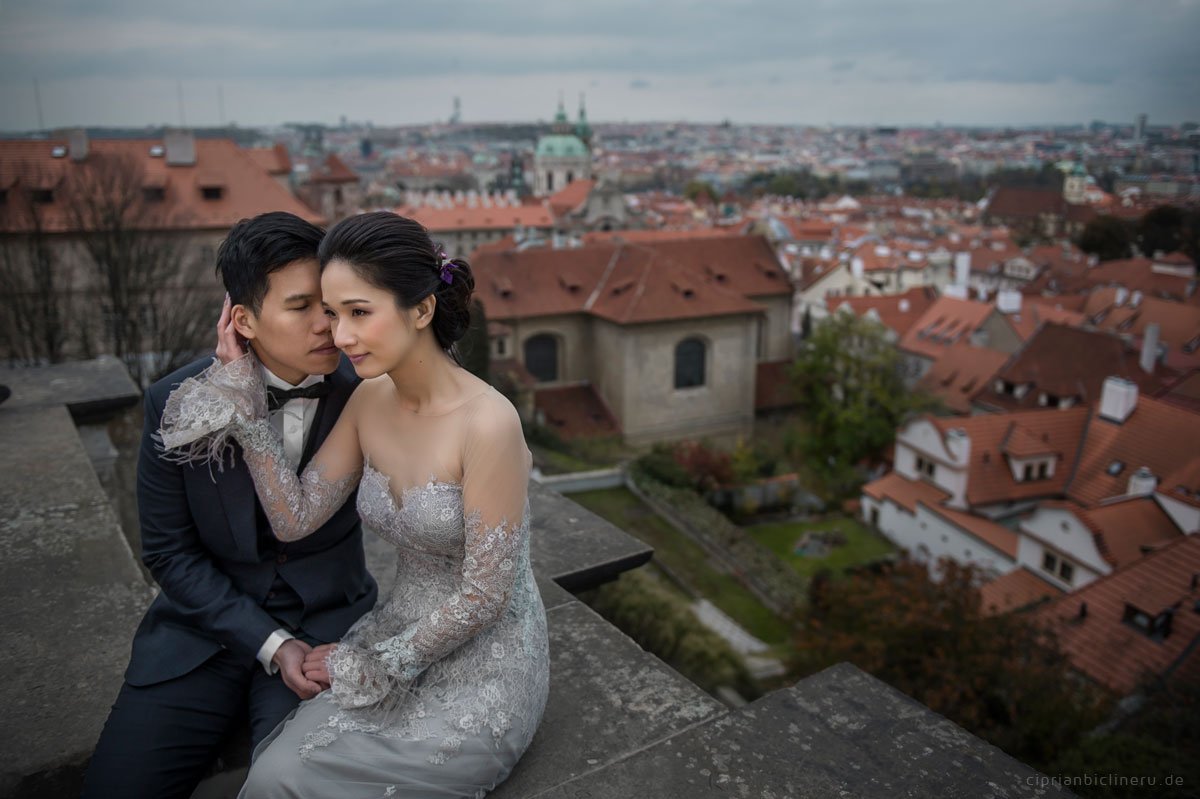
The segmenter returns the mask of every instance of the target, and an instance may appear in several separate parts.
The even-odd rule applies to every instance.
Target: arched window
[[[548,191],[554,191],[554,176],[553,172],[548,170],[546,174],[547,188]]]
[[[540,334],[527,339],[524,345],[525,367],[538,381],[545,382],[558,380],[557,370],[558,362],[557,341],[553,336],[546,334]]]
[[[705,385],[705,345],[703,341],[696,338],[684,340],[677,345],[675,352],[675,388],[678,389]]]

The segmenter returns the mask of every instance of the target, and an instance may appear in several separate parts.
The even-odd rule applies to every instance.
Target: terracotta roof
[[[970,460],[968,468],[967,499],[969,505],[974,506],[1001,501],[1059,496],[1064,492],[1084,434],[1089,412],[1086,407],[1078,406],[1066,409],[1035,410],[944,418],[925,416],[944,437],[951,429],[963,429],[970,438]],[[1017,431],[1034,439],[1044,441],[1046,448],[1057,456],[1053,478],[1015,481],[1003,448],[1006,441]]]
[[[41,206],[45,228],[52,233],[76,229],[70,217],[68,195],[73,180],[104,159],[133,164],[142,170],[143,187],[162,189],[161,213],[146,225],[157,229],[188,229],[227,230],[242,219],[270,211],[287,211],[318,225],[325,221],[277,182],[252,155],[229,139],[194,139],[195,164],[190,166],[168,165],[164,156],[151,156],[151,149],[164,147],[161,140],[96,139],[89,141],[88,159],[80,163],[52,156],[52,148],[67,146],[64,140],[0,140],[0,183],[8,182],[11,187],[24,182],[48,183],[55,188],[54,201]],[[220,196],[208,200],[202,191],[202,184],[220,189]],[[4,230],[20,230],[23,226],[11,219],[0,221]]]
[[[967,512],[918,500],[923,506],[989,546],[1013,559],[1017,557],[1019,535],[1014,531],[984,517]]]
[[[1159,482],[1159,490],[1162,494],[1180,502],[1200,508],[1200,456],[1197,456],[1175,470],[1167,473]]]
[[[992,379],[1008,360],[1010,356],[1003,352],[975,347],[963,341],[951,345],[932,365],[930,369],[917,384],[917,388],[936,396],[949,410],[965,414],[971,410],[971,400],[975,395],[989,386]]]
[[[309,180],[313,182],[330,183],[355,183],[359,180],[357,174],[347,166],[336,154],[330,153],[318,168],[311,173]]]
[[[1193,575],[1200,572],[1200,536],[1183,536],[1157,550],[1038,609],[1034,616],[1056,634],[1058,646],[1070,659],[1075,668],[1121,695],[1132,693],[1146,676],[1162,676],[1174,668],[1173,676],[1190,681],[1200,680],[1200,648],[1194,646],[1200,638],[1200,614],[1194,611],[1200,592],[1192,583]],[[1170,635],[1153,637],[1126,620],[1129,605],[1152,619],[1172,607]],[[1080,607],[1086,602],[1086,616],[1080,617]]]
[[[1007,187],[999,187],[986,204],[986,214],[990,216],[1019,218],[1036,217],[1042,214],[1065,215],[1070,207],[1060,191],[1049,189],[1027,189]]]
[[[1192,280],[1187,277],[1154,271],[1152,259],[1141,257],[1108,261],[1090,267],[1087,262],[1061,261],[1047,269],[1024,288],[1026,292],[1036,294],[1048,293],[1062,295],[1087,293],[1097,288],[1108,286],[1122,286],[1131,292],[1138,290],[1148,297],[1166,298],[1193,303],[1200,300],[1200,293],[1193,289],[1189,295],[1189,284]]]
[[[1200,412],[1200,368],[1189,373],[1177,383],[1166,393],[1158,397],[1163,400],[1195,412]]]
[[[965,337],[968,339],[992,311],[994,306],[987,303],[944,296],[937,299],[916,321],[902,337],[899,345],[902,349],[937,360],[954,343]]]
[[[1055,307],[1046,303],[1026,302],[1023,297],[1022,308],[1015,313],[1000,314],[1022,340],[1028,340],[1042,324],[1051,323],[1076,327],[1081,327],[1088,317],[1081,311]]]
[[[547,204],[553,214],[557,217],[562,217],[574,211],[584,204],[592,190],[596,185],[598,181],[591,180],[575,179],[547,199]]]
[[[246,148],[246,152],[264,169],[271,175],[278,175],[289,174],[292,170],[292,163],[285,144],[277,143],[273,147],[265,148]]]
[[[396,211],[401,214],[413,218],[433,233],[475,230],[505,230],[518,227],[550,229],[554,227],[555,221],[550,209],[543,205],[492,206],[488,207],[481,205],[470,207],[464,204],[448,208],[440,208],[428,205],[416,208],[406,207]]]
[[[929,507],[937,507],[951,495],[931,483],[921,480],[911,480],[893,471],[863,486],[862,491],[878,501],[889,500],[903,508],[911,514],[915,514],[917,501]]]
[[[1061,596],[1064,592],[1025,567],[1019,567],[981,586],[980,591],[983,611],[987,616],[1022,608],[1046,598]]]
[[[1200,340],[1200,306],[1152,297],[1143,297],[1135,308],[1126,297],[1120,306],[1116,305],[1117,288],[1103,288],[1093,291],[1088,297],[1083,312],[1093,326],[1125,335],[1142,337],[1148,324],[1154,323],[1160,326],[1159,340],[1177,350],[1192,341]]]
[[[583,385],[539,389],[534,392],[535,408],[544,415],[545,423],[561,437],[567,439],[605,435],[617,435],[621,433],[620,423],[594,387],[589,384]]]
[[[1020,352],[1013,356],[1006,366],[996,373],[994,381],[976,396],[976,401],[994,407],[1008,409],[1037,408],[1042,391],[1057,399],[1072,398],[1085,405],[1099,403],[1104,381],[1108,376],[1118,376],[1135,382],[1143,393],[1156,394],[1173,383],[1177,376],[1174,371],[1160,366],[1150,375],[1139,367],[1138,354],[1116,336],[1048,322],[1041,326]],[[1015,385],[1030,385],[1029,389],[1020,399],[1008,392],[996,392],[994,382],[1000,380]]]
[[[1107,560],[1115,566],[1123,566],[1144,556],[1146,550],[1155,548],[1184,535],[1152,496],[1144,496],[1093,506],[1078,513],[1098,539],[1098,545]]]
[[[1200,414],[1147,396],[1139,396],[1134,410],[1124,422],[1119,424],[1100,417],[1098,412],[1090,423],[1075,475],[1067,489],[1067,496],[1085,506],[1095,505],[1106,499],[1127,494],[1129,475],[1144,465],[1161,481],[1169,475],[1176,474],[1189,465],[1196,454],[1195,446],[1184,446],[1185,442],[1200,442]],[[1110,466],[1118,461],[1123,467],[1115,474],[1109,474]]]
[[[767,239],[761,235],[733,235],[729,236],[677,239],[644,242],[643,246],[692,271],[699,277],[716,286],[737,292],[746,297],[781,295],[792,296],[792,287],[788,275]]]
[[[756,368],[755,411],[794,406],[796,402],[791,390],[791,380],[789,376],[789,370],[792,364],[791,360],[758,363]]]
[[[703,227],[690,229],[660,229],[597,231],[585,233],[582,237],[584,245],[607,243],[650,243],[681,239],[696,239],[739,235],[737,228],[717,227]]]
[[[873,309],[883,325],[896,333],[898,337],[903,337],[909,330],[938,299],[936,292],[931,286],[912,287],[904,293],[874,296],[846,297],[831,297],[826,300],[830,313],[845,305],[857,315],[862,316],[869,310]]]
[[[620,324],[748,313],[759,314],[765,309],[735,292],[704,279],[649,247],[626,245],[564,249],[535,248],[523,251],[479,252],[473,265],[479,299],[485,304],[488,317],[500,320],[570,313],[588,313]]]
[[[799,219],[792,217],[784,217],[779,220],[785,225],[793,238],[801,241],[806,240],[810,241],[831,239],[834,234],[834,227],[833,223],[818,219]]]

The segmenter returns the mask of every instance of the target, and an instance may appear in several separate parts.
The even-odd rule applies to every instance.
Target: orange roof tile
[[[547,199],[547,204],[552,212],[557,217],[562,217],[578,209],[587,199],[593,188],[597,185],[597,181],[591,180],[575,179]]]
[[[857,315],[862,316],[869,310],[873,309],[879,317],[882,324],[902,338],[937,299],[936,291],[930,287],[912,287],[904,293],[874,296],[846,297],[832,297],[827,300],[830,314],[845,304]]]
[[[917,502],[921,502],[929,507],[937,507],[951,495],[934,485],[923,480],[911,480],[893,471],[863,486],[862,491],[878,501],[889,500],[903,508],[911,514],[915,514]]]
[[[1149,676],[1162,676],[1173,670],[1177,678],[1200,680],[1200,651],[1192,651],[1200,634],[1200,614],[1193,609],[1200,598],[1200,591],[1192,583],[1193,575],[1200,573],[1200,536],[1182,536],[1157,550],[1038,609],[1034,616],[1056,635],[1059,648],[1067,654],[1075,668],[1121,695],[1130,694]],[[1170,635],[1153,637],[1126,620],[1129,606],[1153,619],[1172,607]],[[1080,617],[1080,607],[1086,602],[1086,616]]]
[[[649,243],[680,239],[695,239],[739,235],[736,228],[716,227],[703,227],[688,229],[656,229],[634,230],[598,231],[585,233],[581,238],[585,245],[608,243]]]
[[[1024,302],[1021,310],[1015,313],[1001,314],[1021,340],[1028,340],[1042,324],[1051,323],[1077,327],[1082,326],[1087,320],[1086,314],[1077,310],[1056,307],[1046,303]]]
[[[1089,410],[1080,406],[1066,409],[1035,410],[945,418],[925,416],[944,436],[952,429],[963,429],[970,438],[970,460],[968,468],[967,501],[972,506],[1002,501],[1060,496],[1065,489],[1086,427]],[[1002,446],[1014,429],[1022,429],[1035,439],[1044,441],[1047,449],[1057,456],[1053,478],[1016,481]]]
[[[271,175],[289,174],[292,170],[292,163],[285,144],[277,143],[273,147],[265,148],[246,148],[246,152],[264,169]]]
[[[1197,456],[1173,471],[1166,473],[1159,483],[1160,492],[1173,499],[1200,508],[1200,456]]]
[[[9,139],[0,141],[0,184],[7,181],[12,188],[23,181],[51,182],[56,189],[53,202],[41,206],[45,228],[52,233],[74,230],[67,197],[74,183],[88,168],[109,159],[117,163],[131,163],[141,170],[144,187],[162,188],[161,213],[146,225],[155,229],[226,230],[244,218],[270,211],[286,211],[320,225],[324,220],[284,188],[260,164],[258,158],[228,139],[194,139],[195,165],[167,165],[165,157],[151,155],[151,148],[164,146],[162,140],[91,139],[87,159],[79,164],[67,158],[53,158],[52,148],[66,145],[66,141]],[[221,187],[220,196],[209,199],[201,192],[201,184]],[[20,230],[22,226],[10,217],[3,229]]]
[[[330,153],[321,164],[311,175],[309,179],[313,182],[332,183],[353,183],[358,181],[358,175],[345,164],[336,154]]]
[[[545,205],[483,206],[470,207],[464,204],[448,208],[443,208],[427,205],[416,208],[401,209],[397,212],[415,219],[433,233],[455,232],[460,231],[510,229],[517,227],[552,229],[555,223],[553,215]]]
[[[975,347],[964,341],[959,341],[949,347],[917,384],[917,388],[927,392],[940,399],[947,408],[958,413],[967,414],[971,409],[971,400],[978,393],[987,388],[992,379],[1010,358],[1007,353]]]
[[[1147,374],[1138,364],[1138,354],[1116,336],[1049,322],[1041,326],[1020,352],[1013,356],[995,376],[993,384],[977,395],[976,400],[991,407],[1009,409],[1037,407],[1043,392],[1056,399],[1075,398],[1077,402],[1087,405],[1099,403],[1104,381],[1108,376],[1119,376],[1137,383],[1141,392],[1155,394],[1174,382],[1175,371],[1159,366],[1153,374]],[[1008,391],[997,392],[994,381],[1001,381],[1014,385],[1027,385],[1031,388],[1020,399]]]
[[[983,611],[987,616],[1023,608],[1047,598],[1061,596],[1064,592],[1025,567],[1019,567],[981,586],[980,591]]]
[[[1083,312],[1095,327],[1125,335],[1142,337],[1148,324],[1158,324],[1160,329],[1159,339],[1173,348],[1178,348],[1200,338],[1200,306],[1152,297],[1143,297],[1135,308],[1127,299],[1119,307],[1115,304],[1117,288],[1102,288],[1094,291],[1089,295]]]
[[[937,299],[908,330],[901,339],[899,346],[905,350],[937,360],[949,346],[965,336],[969,337],[982,323],[993,310],[992,304],[943,296]]]
[[[1019,536],[1016,532],[984,517],[967,512],[917,500],[923,505],[936,514],[998,551],[1015,560],[1017,554]]]
[[[1075,475],[1067,488],[1067,496],[1085,506],[1095,505],[1106,499],[1127,494],[1129,475],[1145,465],[1160,481],[1186,468],[1195,456],[1195,442],[1200,442],[1200,414],[1147,396],[1139,396],[1134,411],[1123,423],[1118,424],[1096,415],[1089,426]],[[1118,461],[1124,466],[1117,474],[1109,474],[1109,466]]]

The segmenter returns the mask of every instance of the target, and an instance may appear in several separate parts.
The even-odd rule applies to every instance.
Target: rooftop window
[[[1110,476],[1117,476],[1123,471],[1125,464],[1119,460],[1113,460],[1106,469],[1106,473]]]

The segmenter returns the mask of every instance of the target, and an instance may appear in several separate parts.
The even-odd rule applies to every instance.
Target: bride
[[[220,463],[233,438],[239,444],[276,538],[292,542],[313,531],[358,488],[357,508],[365,523],[397,548],[397,574],[393,595],[359,620],[340,642],[315,648],[304,663],[305,676],[329,689],[303,703],[260,744],[240,797],[481,797],[505,779],[529,744],[542,716],[548,688],[548,650],[545,613],[530,567],[527,486],[531,463],[515,408],[500,393],[459,366],[452,346],[467,331],[473,279],[466,261],[444,259],[419,223],[384,211],[351,217],[331,229],[320,246],[322,297],[339,346],[363,379],[319,452],[299,477],[286,467],[280,436],[266,420],[266,392],[254,354],[240,354],[232,323],[222,314],[220,362],[179,386],[168,401],[160,434],[171,456]]]

